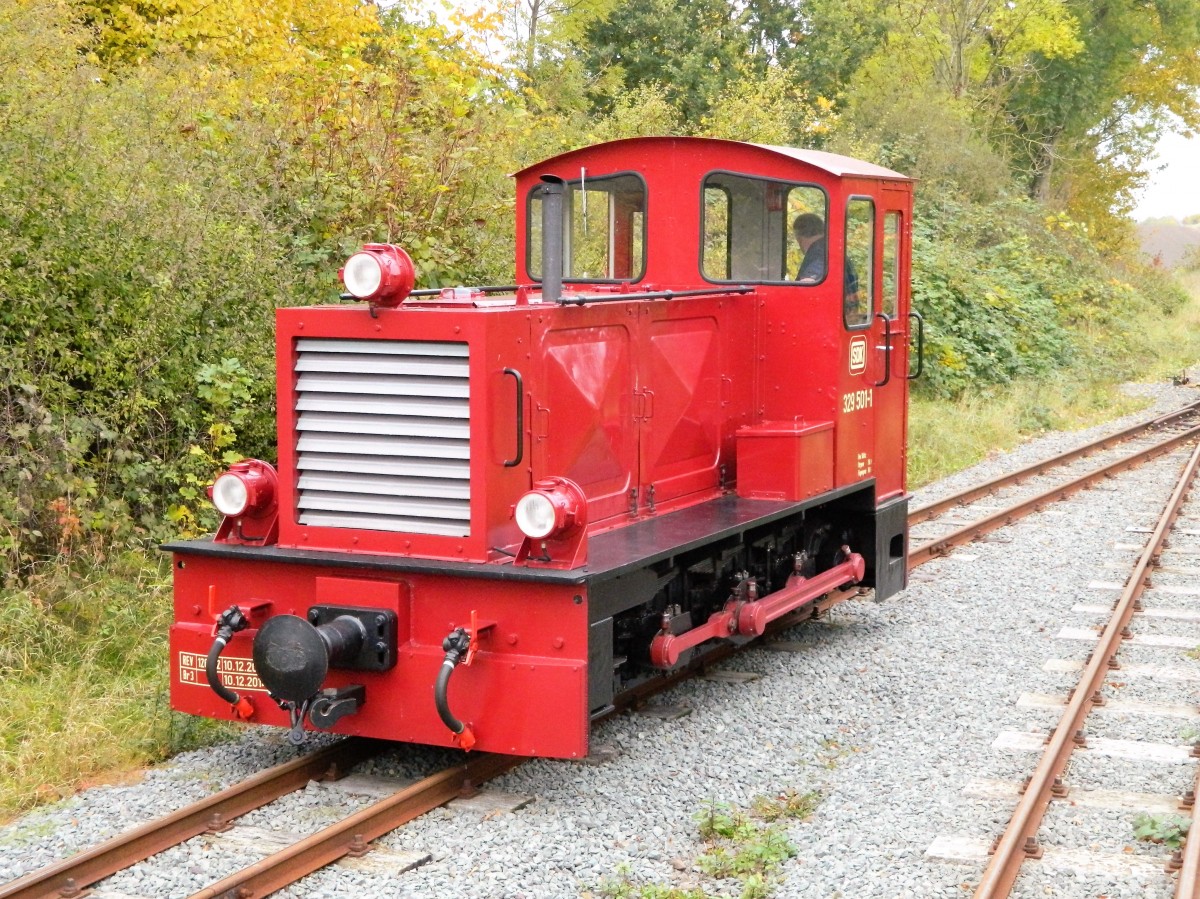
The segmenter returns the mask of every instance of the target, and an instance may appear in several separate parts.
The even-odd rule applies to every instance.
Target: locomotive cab
[[[568,152],[517,173],[515,286],[412,291],[412,266],[401,248],[368,244],[342,271],[351,303],[277,311],[278,466],[249,462],[219,478],[213,495],[226,519],[213,539],[175,542],[175,622],[171,630],[172,707],[193,713],[289,726],[298,740],[308,728],[517,754],[571,757],[587,754],[589,723],[624,694],[727,643],[754,639],[776,619],[814,614],[866,587],[880,600],[905,587],[907,497],[904,472],[909,342],[920,321],[908,304],[911,180],[883,168],[832,154],[697,138],[636,138]]]

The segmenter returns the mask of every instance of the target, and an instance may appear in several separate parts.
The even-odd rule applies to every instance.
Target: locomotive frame
[[[912,181],[896,172],[834,154],[698,138],[635,138],[568,152],[516,173],[516,286],[414,291],[412,265],[400,248],[370,244],[348,262],[343,274],[353,304],[277,311],[278,468],[254,459],[234,466],[214,483],[213,498],[226,517],[214,538],[174,542],[175,622],[171,630],[171,702],[181,712],[288,726],[298,742],[307,728],[526,755],[577,757],[587,754],[590,721],[610,709],[616,695],[679,667],[720,642],[753,640],[772,620],[857,584],[883,599],[906,586],[905,447],[908,381],[919,373],[920,318],[909,307]],[[797,215],[818,216],[824,224],[825,277],[807,283],[793,278],[802,253],[790,234]],[[909,371],[909,337],[916,343],[917,371]]]

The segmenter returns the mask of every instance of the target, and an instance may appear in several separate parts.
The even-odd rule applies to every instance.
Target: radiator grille
[[[464,343],[319,339],[297,341],[297,453],[299,522],[306,525],[452,536],[468,536],[470,515],[468,346]]]

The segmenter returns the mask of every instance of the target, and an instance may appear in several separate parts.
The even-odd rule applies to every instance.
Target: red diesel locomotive
[[[920,317],[909,310],[911,180],[878,166],[833,154],[698,138],[637,138],[568,152],[516,173],[516,285],[414,291],[412,263],[397,246],[367,244],[341,271],[351,304],[277,311],[278,465],[242,461],[216,479],[211,495],[224,520],[214,538],[173,543],[176,618],[170,636],[172,706],[187,713],[286,726],[297,743],[308,729],[525,755],[576,757],[587,754],[590,720],[611,708],[615,697],[722,644],[760,636],[770,621],[858,585],[885,599],[906,584],[906,382],[919,373]]]

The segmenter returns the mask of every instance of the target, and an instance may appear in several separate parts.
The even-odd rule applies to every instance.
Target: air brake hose
[[[220,698],[230,704],[235,715],[240,718],[247,719],[253,714],[253,707],[248,698],[242,697],[234,691],[225,686],[220,677],[218,666],[220,655],[235,632],[242,630],[249,626],[249,622],[238,606],[233,605],[218,618],[218,627],[216,636],[207,657],[206,668],[206,675],[209,686]]]
[[[467,652],[470,645],[470,636],[464,628],[458,627],[443,640],[443,648],[446,654],[436,680],[434,689],[435,705],[440,718],[455,736],[455,744],[468,751],[474,743],[474,736],[469,727],[454,716],[449,707],[447,695],[450,676]]]

